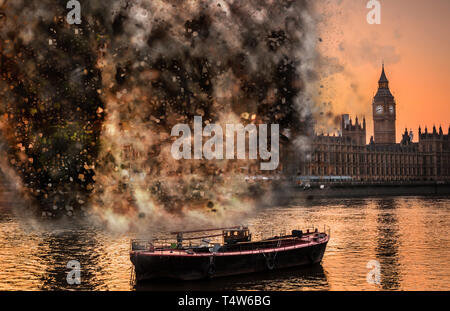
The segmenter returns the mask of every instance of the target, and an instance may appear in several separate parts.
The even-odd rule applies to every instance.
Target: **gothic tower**
[[[386,76],[383,63],[381,76],[379,82],[379,87],[372,104],[373,111],[374,131],[374,140],[376,144],[396,144],[396,105],[395,100],[389,89],[389,82]]]

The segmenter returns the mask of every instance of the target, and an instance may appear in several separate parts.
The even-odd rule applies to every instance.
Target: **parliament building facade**
[[[313,139],[313,147],[300,163],[298,174],[299,179],[329,181],[384,182],[419,182],[423,181],[448,182],[450,178],[450,130],[444,135],[442,128],[429,130],[419,128],[418,142],[413,142],[413,133],[405,130],[400,143],[396,143],[396,102],[389,88],[389,83],[383,66],[378,90],[373,100],[372,108],[374,127],[374,136],[370,138],[370,143],[366,145],[366,124],[365,117],[361,123],[357,117],[354,123],[347,114],[342,115],[341,126],[341,132],[340,136],[316,135]]]

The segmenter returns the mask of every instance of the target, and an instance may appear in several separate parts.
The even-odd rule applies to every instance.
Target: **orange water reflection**
[[[165,290],[177,289],[234,290],[450,290],[450,238],[448,234],[450,215],[450,197],[423,198],[417,197],[396,197],[392,198],[346,199],[330,199],[314,201],[296,201],[293,205],[262,210],[248,222],[253,232],[265,235],[310,224],[326,224],[332,228],[331,238],[322,264],[314,267],[288,270],[209,281],[183,283],[153,282],[136,286],[130,285],[130,263],[128,253],[130,235],[117,236],[83,224],[47,224],[38,229],[25,226],[23,221],[11,211],[11,203],[0,199],[0,290],[55,290],[59,289],[78,290],[128,290],[132,289]],[[81,285],[68,285],[66,281],[68,260],[79,260],[82,266]],[[369,270],[366,265],[369,260],[378,260],[381,266],[379,286],[367,283],[366,276]]]

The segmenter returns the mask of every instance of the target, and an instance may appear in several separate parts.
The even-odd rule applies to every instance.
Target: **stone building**
[[[374,139],[377,144],[396,144],[396,128],[395,124],[396,118],[396,103],[394,98],[389,89],[389,82],[385,74],[384,65],[383,66],[381,76],[379,80],[379,88],[373,100],[372,104],[374,128]]]
[[[355,123],[346,115],[342,115],[341,126],[341,132],[340,136],[320,135],[313,137],[312,151],[306,155],[300,165],[297,178],[302,180],[374,182],[450,181],[450,127],[448,133],[444,134],[441,127],[438,131],[435,126],[431,132],[419,128],[418,142],[413,142],[413,135],[412,131],[405,130],[400,143],[396,143],[395,136],[396,102],[389,89],[389,83],[383,66],[382,72],[379,82],[379,87],[372,104],[374,127],[374,136],[370,138],[370,143],[366,145],[366,124],[364,118],[362,123],[356,118]]]

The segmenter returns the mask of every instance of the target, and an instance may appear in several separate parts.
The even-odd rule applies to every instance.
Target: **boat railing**
[[[131,242],[130,249],[133,251],[155,251],[165,249],[173,248],[175,243],[171,243],[165,240],[158,240],[154,239],[152,240],[136,239],[132,239]]]
[[[301,227],[298,227],[294,230],[302,231],[303,235],[308,235],[316,233],[325,233],[329,236],[331,234],[331,230],[329,226],[325,225],[316,225],[312,224],[314,225],[309,225]],[[254,236],[258,236],[262,239],[260,240],[276,239],[279,237],[285,236],[286,234],[286,229],[282,229],[278,232],[278,236],[275,231],[272,228],[271,232],[266,232],[268,231],[258,234]],[[269,235],[269,237],[265,236]]]
[[[130,243],[130,249],[133,251],[138,251],[149,250],[151,246],[151,242],[147,240],[137,239],[132,239]]]
[[[163,239],[143,240],[145,239],[133,239],[129,248],[133,251],[167,251],[168,249],[177,250],[178,246],[176,241]],[[331,235],[331,228],[326,225],[321,226],[309,225],[311,226],[299,227],[295,230],[301,230],[303,234],[301,238],[310,242],[316,234],[325,233],[330,239]],[[260,243],[266,243],[264,248],[267,248],[267,244],[274,244],[269,247],[275,247],[286,235],[286,230],[280,230],[279,235],[274,235],[273,230],[270,238],[264,238],[264,234],[260,234]],[[235,246],[240,247],[235,250],[241,252],[250,250],[254,251],[263,249],[260,244],[250,243],[240,243]],[[215,240],[208,243],[194,244],[189,243],[188,245],[184,244],[184,248],[211,248],[218,244]],[[295,245],[299,241],[282,241],[283,248]]]

